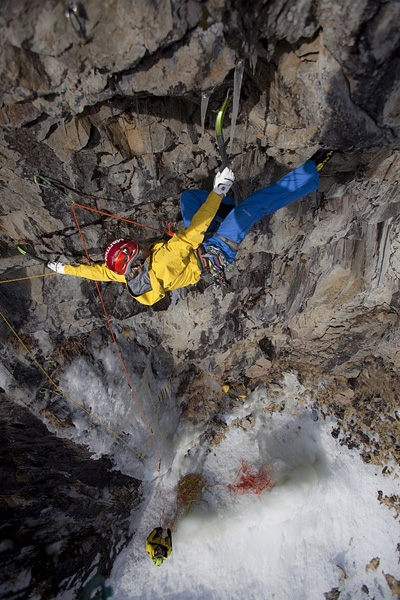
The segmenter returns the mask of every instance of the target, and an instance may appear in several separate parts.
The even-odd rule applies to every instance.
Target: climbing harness
[[[229,263],[227,262],[226,258],[221,249],[213,245],[206,244],[205,246],[206,252],[205,256],[209,259],[209,270],[211,274],[213,280],[215,284],[219,287],[229,287],[228,281],[226,280],[225,269]]]
[[[201,244],[197,250],[197,254],[201,270],[203,275],[210,274],[214,284],[218,287],[229,287],[229,283],[226,279],[225,272],[225,268],[228,264],[226,258],[221,250],[216,246],[205,244]]]
[[[207,254],[203,245],[201,244],[197,249],[197,254],[199,262],[199,263],[202,273],[205,272],[209,269],[209,263],[208,259]]]
[[[239,249],[239,244],[230,239],[223,236],[218,233],[213,234],[220,239],[230,247],[233,251],[237,252]]]

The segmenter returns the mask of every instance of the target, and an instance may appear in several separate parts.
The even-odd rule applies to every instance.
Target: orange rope
[[[174,233],[171,229],[171,222],[168,223],[168,231],[163,230],[147,225],[142,224],[138,222],[121,217],[93,208],[74,202],[71,204],[73,212],[75,207],[77,207],[106,216],[112,218],[117,219],[129,223],[156,231],[160,233],[166,234],[172,237]]]
[[[15,282],[33,279],[35,278],[46,277],[54,275],[57,275],[56,271],[51,273],[43,273],[38,275],[34,275],[23,277],[13,279],[1,280],[0,279],[0,284],[7,283]]]
[[[241,495],[251,493],[259,495],[266,489],[271,489],[276,483],[271,474],[272,472],[272,465],[268,463],[264,463],[258,471],[259,472],[252,470],[251,466],[242,459],[241,462],[241,467],[233,483],[227,486],[230,490],[231,493],[235,493]]]
[[[166,492],[159,466],[160,462],[155,441],[155,436],[148,422],[147,421],[138,397],[134,390],[126,365],[121,353],[117,340],[113,331],[110,319],[107,312],[98,282],[95,280],[96,287],[107,323],[120,361],[126,376],[128,384],[139,410],[142,419],[151,436],[153,445],[156,462],[156,469],[162,486],[164,498],[164,510],[166,505]],[[91,260],[79,222],[75,210],[76,203],[73,203],[71,208],[78,231],[82,241],[83,247],[87,258],[90,262]]]

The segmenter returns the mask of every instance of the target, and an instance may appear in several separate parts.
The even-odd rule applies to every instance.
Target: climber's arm
[[[50,269],[58,273],[98,281],[110,281],[125,282],[125,277],[116,273],[108,268],[105,263],[96,263],[89,265],[80,265],[76,266],[68,264],[64,264],[59,262],[49,262],[47,265]]]

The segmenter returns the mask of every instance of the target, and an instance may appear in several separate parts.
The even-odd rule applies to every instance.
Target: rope
[[[155,466],[163,492],[164,502],[163,513],[166,505],[166,492],[161,472],[159,467],[160,461],[155,441],[155,436],[144,414],[141,404],[132,384],[129,373],[122,355],[114,332],[111,323],[98,282],[94,281],[102,307],[105,318],[112,337],[117,354],[123,369],[130,389],[137,406],[143,422],[148,430],[151,437],[156,461],[156,466]],[[75,203],[73,203],[71,208],[78,231],[81,238],[85,254],[88,260],[91,261],[90,256],[85,241],[75,210]],[[160,526],[162,519],[160,516]]]
[[[50,179],[38,174],[34,175],[34,181],[38,186],[50,189],[55,192],[58,196],[71,203],[71,206],[75,206],[105,216],[123,221],[131,224],[150,229],[159,233],[166,234],[172,237],[174,233],[171,228],[171,222],[168,223],[168,230],[163,230],[135,221],[114,215],[110,213],[89,207],[85,205],[75,202],[73,198],[62,189],[60,189],[60,185],[63,186],[63,184],[57,184]],[[67,188],[76,193],[80,193],[75,190]]]
[[[7,319],[0,310],[0,315],[11,331],[16,338],[42,373],[54,387],[56,392],[64,397],[77,407],[79,408],[108,431],[144,461],[148,462],[146,458],[142,455],[129,444],[116,432],[88,410],[67,395],[55,382],[36,359],[32,352],[28,348]]]
[[[122,217],[96,209],[77,203],[73,201],[71,206],[72,208],[77,207],[99,214],[122,221],[138,226],[153,230],[159,233],[166,234],[172,237],[174,233],[171,229],[171,222],[168,223],[168,230],[164,230],[160,229]]]
[[[227,486],[231,493],[242,495],[251,493],[259,495],[266,489],[270,489],[274,486],[276,482],[272,476],[272,465],[269,463],[264,463],[258,471],[254,471],[251,466],[242,459],[241,462],[241,466],[233,483]]]
[[[57,275],[56,271],[51,273],[45,273],[37,275],[28,276],[20,278],[3,280],[0,280],[0,284],[4,283],[8,283],[22,281],[37,278],[50,276]]]
[[[96,287],[106,320],[109,329],[120,361],[122,366],[130,389],[139,410],[140,415],[151,437],[156,461],[155,467],[158,475],[162,490],[164,499],[162,512],[160,516],[160,527],[166,504],[166,491],[162,475],[160,469],[160,461],[153,431],[147,421],[138,397],[135,392],[125,362],[123,358],[107,312],[98,282],[95,282]],[[129,223],[148,228],[163,234],[174,235],[171,229],[171,223],[168,224],[168,232],[151,226],[146,225],[96,209],[77,203],[63,191],[58,189],[51,181],[40,175],[35,175],[34,179],[35,183],[41,187],[47,187],[54,190],[58,195],[67,199],[71,202],[71,209],[82,243],[87,259],[91,260],[81,228],[76,214],[75,207],[80,208]],[[4,315],[0,312],[1,316],[15,336],[41,371],[54,387],[57,392],[66,398],[96,421],[123,443],[131,450],[146,462],[148,462],[145,458],[124,440],[113,430],[88,410],[65,394],[57,385],[38,362],[8,321]],[[10,280],[0,281],[2,283],[25,280],[37,277],[41,277],[49,275],[54,275],[57,273],[49,273]]]

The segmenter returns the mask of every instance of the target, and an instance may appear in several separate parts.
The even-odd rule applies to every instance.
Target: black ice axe
[[[40,257],[35,254],[24,249],[22,246],[18,245],[17,248],[20,253],[28,258],[30,258],[45,265],[47,265],[48,261],[47,260]]]

